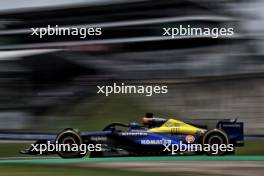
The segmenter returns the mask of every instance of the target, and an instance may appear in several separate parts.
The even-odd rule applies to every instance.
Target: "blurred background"
[[[0,2],[0,130],[37,131],[58,131],[66,127],[78,128],[82,130],[99,130],[112,121],[126,122],[135,121],[140,122],[141,117],[147,112],[152,112],[158,116],[167,116],[180,119],[210,119],[237,118],[245,123],[245,134],[263,135],[264,129],[264,51],[263,29],[264,25],[264,2],[260,0],[247,1],[241,0],[171,0],[168,1],[142,0],[123,1],[119,0],[58,0],[46,1],[11,0]],[[187,36],[173,39],[162,37],[164,27],[174,27],[180,24],[212,28],[233,27],[235,35],[229,38],[216,38]],[[101,94],[96,94],[98,85],[112,85],[113,82],[138,85],[168,85],[168,94],[155,95],[148,97],[141,95],[111,95],[107,97]],[[70,27],[102,27],[103,34],[98,38],[85,38],[62,36],[46,36],[42,39],[30,35],[32,27],[47,27],[47,25]]]
[[[245,146],[236,150],[236,155],[264,155],[264,117],[264,10],[264,2],[260,0],[144,0],[41,0],[9,0],[0,2],[0,131],[33,131],[58,132],[67,127],[90,131],[100,130],[110,122],[139,122],[146,112],[152,112],[158,116],[165,116],[180,119],[216,119],[237,118],[245,123],[245,135],[254,135],[260,138],[246,138]],[[263,175],[263,161],[161,161],[111,162],[63,164],[52,164],[48,158],[46,164],[12,164],[0,164],[0,175],[64,175],[105,175],[109,176],[134,175],[142,176],[169,175],[189,176],[194,174],[198,176],[207,175]],[[194,27],[206,27],[213,28],[230,27],[234,28],[234,36],[227,38],[220,37],[215,39],[208,37],[185,36],[172,39],[162,36],[164,27],[176,27],[180,25],[190,25]],[[114,82],[135,85],[168,85],[168,94],[155,94],[150,97],[134,94],[105,96],[97,93],[97,85],[113,85]],[[101,27],[104,35],[82,39],[75,36],[46,36],[41,39],[36,36],[31,36],[30,28],[47,27],[47,25],[65,27]],[[19,150],[30,145],[24,141],[0,141],[0,161],[8,161],[3,159],[20,159]]]

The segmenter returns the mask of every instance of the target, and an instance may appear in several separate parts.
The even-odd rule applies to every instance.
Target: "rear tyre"
[[[86,154],[87,153],[83,154],[82,153],[79,148],[79,147],[82,143],[82,139],[80,135],[75,131],[70,129],[67,129],[63,131],[57,136],[56,141],[57,144],[64,144],[60,146],[62,150],[58,151],[58,155],[63,158],[81,158],[85,156]]]
[[[227,152],[225,151],[221,151],[219,146],[223,144],[227,146],[228,144],[228,140],[224,133],[223,133],[216,131],[217,132],[212,132],[205,136],[204,143],[204,150],[206,146],[207,147],[210,147],[209,150],[205,151],[206,154],[212,156],[216,156],[223,155]]]

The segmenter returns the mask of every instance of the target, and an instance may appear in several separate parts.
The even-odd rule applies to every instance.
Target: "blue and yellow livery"
[[[217,120],[213,128],[206,125],[206,120],[204,125],[186,122],[170,118],[163,118],[155,117],[151,114],[147,114],[143,119],[143,124],[133,123],[126,124],[120,123],[112,123],[108,125],[100,131],[86,132],[81,132],[77,130],[69,128],[64,130],[57,134],[51,133],[18,133],[4,132],[0,133],[0,139],[11,140],[34,140],[38,143],[44,144],[47,143],[57,143],[62,144],[66,141],[80,145],[83,144],[101,144],[103,150],[99,151],[90,152],[90,157],[124,156],[148,156],[173,155],[169,151],[164,151],[164,147],[168,145],[179,144],[199,144],[203,145],[208,144],[226,144],[224,145],[232,144],[234,147],[243,146],[244,140],[243,123],[228,119],[222,120]],[[72,152],[66,152],[62,151],[58,152],[51,152],[48,151],[43,154],[58,154],[64,158],[70,158],[83,157],[85,156],[78,151]],[[30,147],[22,151],[22,153],[29,154],[37,154],[39,153],[33,152]],[[216,155],[231,154],[226,152],[220,152]],[[215,153],[208,152],[205,154],[214,155]],[[190,154],[204,154],[200,152],[196,153]]]

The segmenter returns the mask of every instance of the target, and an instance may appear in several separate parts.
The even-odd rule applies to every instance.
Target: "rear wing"
[[[244,123],[242,122],[237,122],[236,120],[234,121],[222,121],[218,122],[217,127],[217,128],[222,130],[228,135],[230,142],[231,143],[232,143],[236,146],[243,146],[244,144]]]

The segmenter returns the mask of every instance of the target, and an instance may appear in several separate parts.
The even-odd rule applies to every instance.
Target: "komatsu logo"
[[[163,139],[159,140],[141,140],[141,144],[146,145],[162,145],[171,144],[171,140]]]

